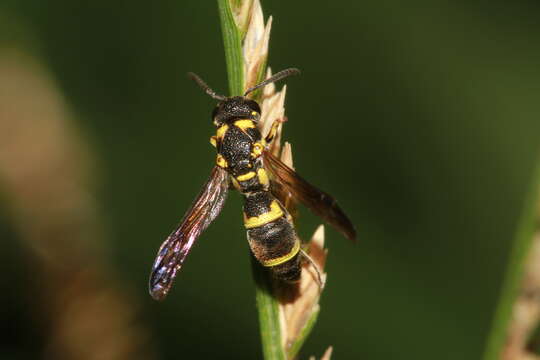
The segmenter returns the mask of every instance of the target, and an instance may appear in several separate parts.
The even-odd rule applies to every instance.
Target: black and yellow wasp
[[[261,110],[257,102],[246,97],[253,91],[290,75],[298,74],[299,70],[291,68],[278,73],[266,80],[247,90],[243,96],[226,97],[217,94],[195,74],[189,74],[208,95],[220,101],[213,111],[212,118],[217,130],[216,135],[211,137],[210,141],[217,151],[216,163],[206,184],[185,215],[177,229],[173,231],[160,247],[150,275],[149,290],[152,297],[157,300],[164,299],[171,287],[174,279],[195,242],[200,235],[219,214],[224,204],[231,183],[243,196],[244,225],[247,230],[248,242],[254,257],[278,279],[290,282],[298,281],[301,273],[301,255],[307,256],[301,249],[301,244],[288,211],[275,195],[278,189],[304,204],[349,239],[355,240],[356,233],[353,225],[331,196],[319,190],[307,182],[270,152],[269,147],[274,140],[280,120],[275,120],[268,135],[264,139],[257,126],[261,116]]]

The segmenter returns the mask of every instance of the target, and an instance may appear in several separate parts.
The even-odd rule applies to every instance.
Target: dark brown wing
[[[152,297],[157,300],[161,300],[165,298],[171,287],[174,279],[191,249],[195,241],[217,216],[220,212],[225,202],[228,190],[228,175],[226,171],[219,167],[215,166],[212,171],[211,176],[204,186],[202,190],[184,216],[178,228],[171,233],[168,238],[164,241],[159,250],[151,271],[149,282],[149,291]]]
[[[291,195],[309,208],[313,212],[335,228],[350,240],[356,241],[356,231],[352,223],[338,205],[335,199],[328,194],[316,188],[301,177],[292,169],[286,165],[268,151],[263,152],[264,167],[269,171],[276,182],[291,193]]]

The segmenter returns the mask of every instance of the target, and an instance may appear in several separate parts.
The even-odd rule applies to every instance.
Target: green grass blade
[[[272,284],[267,272],[252,257],[252,263],[253,275],[256,285],[256,305],[258,310],[263,353],[265,360],[287,360],[281,346],[281,338],[278,302],[272,294]],[[230,96],[243,95],[244,83],[244,67],[242,51],[241,36],[240,32],[235,22],[229,0],[218,0],[219,14],[220,14],[227,67]],[[261,69],[261,77],[265,74]],[[235,5],[240,6],[238,0]]]
[[[226,62],[229,82],[229,90],[231,96],[243,95],[244,77],[244,71],[241,38],[240,32],[235,23],[234,17],[230,5],[229,0],[218,0],[218,6],[221,23]]]
[[[267,272],[256,260],[252,258],[252,271],[256,286],[256,304],[258,311],[261,337],[264,359],[267,360],[285,360],[286,358],[281,346],[281,338],[279,316],[279,306],[278,302],[272,293],[272,287],[271,280]]]
[[[535,226],[536,206],[540,184],[540,166],[537,166],[529,192],[526,197],[524,206],[513,242],[513,247],[510,256],[497,307],[495,313],[492,327],[488,336],[486,348],[484,353],[483,360],[499,360],[501,352],[505,343],[509,322],[511,318],[513,306],[517,298],[520,288],[522,280],[525,262],[532,243]]]

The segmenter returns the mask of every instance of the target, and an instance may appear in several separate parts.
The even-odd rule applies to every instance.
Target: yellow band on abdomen
[[[274,199],[270,205],[270,211],[254,217],[247,217],[244,213],[244,224],[247,229],[253,228],[261,226],[278,219],[283,216],[283,212],[280,207],[277,201]]]
[[[291,259],[299,252],[300,248],[300,242],[297,238],[293,247],[289,253],[283,256],[262,262],[263,266],[267,267],[271,267],[279,265],[286,262]]]

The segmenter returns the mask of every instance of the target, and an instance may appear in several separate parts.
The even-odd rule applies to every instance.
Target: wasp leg
[[[307,259],[315,271],[317,275],[317,281],[319,286],[319,290],[321,293],[324,288],[325,284],[325,282],[322,277],[320,268],[318,266],[310,256],[302,249],[300,249],[300,252],[305,259]]]
[[[279,125],[287,121],[287,117],[284,116],[283,118],[275,119],[273,123],[271,128],[268,134],[265,139],[265,144],[270,145],[275,138]]]

